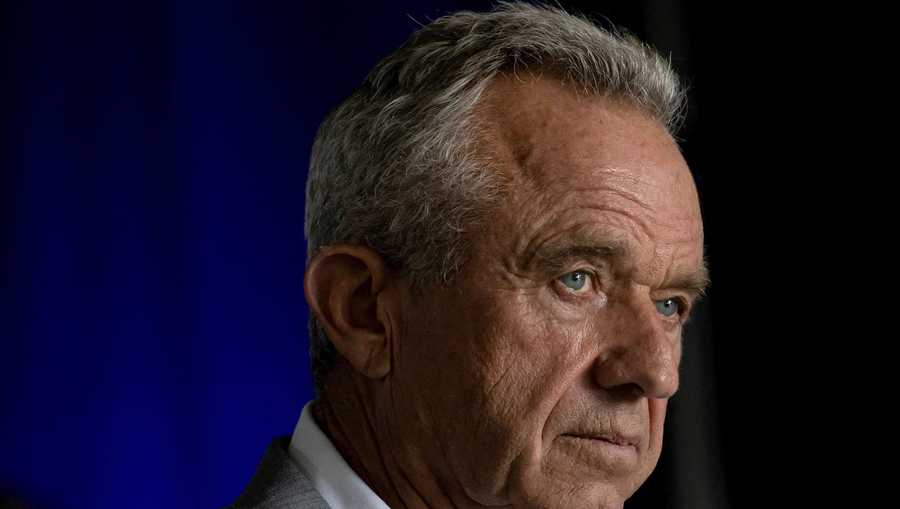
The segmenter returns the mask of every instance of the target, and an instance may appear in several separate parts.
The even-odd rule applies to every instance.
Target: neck
[[[448,490],[447,487],[460,488],[456,481],[435,473],[426,458],[428,453],[420,448],[409,447],[409,443],[423,443],[404,433],[410,423],[397,422],[404,417],[392,411],[390,399],[371,384],[378,383],[336,367],[323,392],[313,405],[313,415],[317,423],[348,464],[365,483],[390,507],[467,507],[472,505],[462,489]]]

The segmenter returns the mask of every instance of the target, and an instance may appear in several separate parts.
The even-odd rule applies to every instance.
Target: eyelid
[[[553,267],[553,272],[558,274],[557,277],[561,277],[567,274],[580,271],[590,274],[593,276],[596,275],[605,268],[605,264],[601,262],[586,259],[579,257],[573,257],[573,258],[561,261]]]
[[[600,294],[600,283],[601,279],[597,270],[590,267],[582,267],[580,268],[574,268],[561,273],[552,280],[552,284],[558,289],[562,286],[562,290],[566,295],[575,296],[582,296],[590,294]],[[568,288],[565,284],[561,282],[562,278],[566,276],[578,272],[585,274],[588,278],[587,286],[581,290],[575,290]]]
[[[600,269],[608,266],[609,260],[585,255],[569,255],[544,259],[542,266],[546,272],[555,273],[562,275],[578,270],[581,267],[585,267],[583,270],[591,271]]]
[[[592,281],[596,281],[599,277],[596,270],[590,267],[582,267],[568,270],[559,274],[556,278],[557,280],[567,275],[580,272],[585,274],[589,276]]]

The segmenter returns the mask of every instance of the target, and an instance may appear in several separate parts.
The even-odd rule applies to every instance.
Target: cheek
[[[495,299],[492,306],[484,307],[490,318],[484,322],[470,356],[476,359],[477,372],[471,374],[477,385],[473,390],[480,391],[481,403],[476,405],[472,421],[478,423],[478,435],[481,439],[477,446],[482,455],[480,472],[503,472],[515,477],[539,467],[543,455],[548,448],[544,438],[553,438],[547,429],[548,419],[584,368],[585,360],[590,357],[580,350],[585,332],[582,321],[561,319],[540,305],[533,295],[517,294]],[[511,479],[504,475],[491,479],[491,493],[501,493]]]
[[[647,447],[642,451],[640,468],[630,478],[626,487],[620,491],[624,499],[630,498],[649,477],[655,468],[659,460],[663,444],[664,421],[666,416],[667,400],[659,399],[648,399],[649,433]]]
[[[589,384],[588,375],[592,359],[596,357],[598,342],[589,340],[602,332],[590,326],[583,316],[577,316],[568,309],[561,313],[556,312],[555,303],[549,306],[533,296],[527,295],[519,299],[508,299],[505,306],[494,310],[495,328],[491,337],[499,339],[496,348],[483,352],[490,361],[483,373],[486,390],[483,412],[489,426],[493,431],[493,440],[488,447],[503,447],[506,463],[513,465],[512,476],[531,476],[539,468],[558,430],[553,427],[551,417],[561,411],[573,411],[565,408],[566,395],[583,390]]]
[[[528,312],[514,295],[480,296],[470,290],[465,300],[445,297],[434,305],[412,307],[396,353],[396,370],[392,373],[393,401],[405,402],[398,418],[416,426],[412,433],[425,433],[428,438],[424,442],[440,443],[457,475],[468,478],[467,485],[471,493],[499,493],[504,477],[497,475],[508,471],[510,465],[530,444],[530,440],[542,427],[540,415],[547,412],[536,408],[547,374],[560,369],[548,361],[556,359],[545,340],[547,332],[541,321]],[[495,478],[487,478],[484,473],[491,473]]]
[[[488,308],[490,317],[477,332],[467,357],[474,360],[471,375],[482,402],[480,409],[488,426],[494,429],[499,436],[497,444],[512,448],[520,448],[539,432],[558,392],[556,378],[565,368],[565,359],[558,347],[558,339],[550,326],[518,299],[513,296],[503,304]]]
[[[523,294],[506,300],[505,305],[493,309],[494,320],[489,334],[493,348],[484,353],[492,360],[486,373],[488,386],[505,389],[505,393],[489,395],[496,401],[517,402],[515,406],[522,415],[508,415],[510,419],[523,419],[543,422],[578,375],[583,372],[590,357],[588,337],[598,332],[589,327],[586,321],[570,311],[561,313],[556,309],[543,303],[543,299],[530,294]]]
[[[593,354],[584,350],[597,341],[585,341],[600,331],[589,330],[582,314],[560,312],[558,302],[544,302],[544,296],[525,292],[503,292],[493,295],[479,295],[469,290],[466,299],[443,300],[440,304],[414,313],[404,334],[406,342],[398,353],[402,373],[398,373],[396,401],[408,401],[407,412],[413,414],[418,433],[425,430],[432,443],[440,443],[451,469],[473,497],[486,504],[501,503],[512,477],[530,477],[527,473],[539,467],[546,449],[545,438],[552,439],[552,432],[547,433],[547,419],[558,407],[562,398],[586,370]]]
[[[649,432],[648,456],[651,470],[655,466],[661,451],[664,432],[664,424],[667,408],[667,400],[661,399],[649,399],[648,402],[650,433]]]

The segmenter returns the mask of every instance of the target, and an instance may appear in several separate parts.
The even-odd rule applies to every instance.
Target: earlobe
[[[381,256],[368,247],[352,245],[337,245],[323,248],[310,262],[306,270],[304,281],[305,295],[311,311],[325,330],[337,350],[357,372],[371,378],[383,378],[390,370],[390,346],[392,330],[390,312],[390,295],[387,291],[392,275]]]

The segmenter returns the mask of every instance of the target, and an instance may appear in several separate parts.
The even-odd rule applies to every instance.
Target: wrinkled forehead
[[[555,79],[530,76],[501,75],[489,86],[477,110],[480,128],[479,150],[508,181],[513,189],[521,186],[554,194],[568,189],[607,189],[611,192],[627,193],[649,208],[670,215],[699,217],[699,206],[693,179],[676,143],[660,122],[624,99],[583,94]]]

